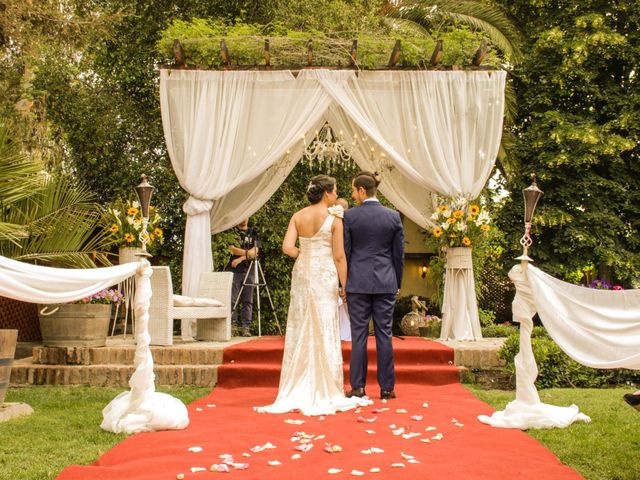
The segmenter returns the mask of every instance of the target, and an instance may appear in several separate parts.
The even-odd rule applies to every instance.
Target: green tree
[[[529,183],[528,174],[533,171],[537,173],[539,185],[544,192],[534,221],[532,254],[543,269],[556,276],[577,280],[584,269],[592,266],[598,276],[636,286],[640,280],[640,241],[638,234],[640,223],[640,139],[638,73],[640,65],[640,4],[632,2],[518,0],[504,3],[526,38],[524,59],[513,71],[519,111],[513,130],[515,142],[510,152],[515,168],[509,173],[505,186],[514,194],[506,200],[497,223],[507,234],[511,254],[515,253],[522,230],[522,203],[519,191]]]

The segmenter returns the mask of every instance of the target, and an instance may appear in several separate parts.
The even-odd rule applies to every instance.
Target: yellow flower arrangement
[[[490,231],[490,217],[478,202],[470,202],[464,197],[459,197],[446,200],[442,200],[431,216],[431,220],[435,225],[431,232],[431,238],[433,243],[440,247],[472,247]]]
[[[115,243],[122,247],[141,247],[140,234],[142,231],[142,214],[138,201],[129,201],[125,202],[120,200],[111,207],[107,209],[105,223],[112,238]],[[158,226],[162,219],[158,214],[154,207],[152,206],[149,213],[150,216],[148,224],[148,242],[147,246],[150,247],[158,243],[162,244],[164,239],[163,234],[163,230]]]

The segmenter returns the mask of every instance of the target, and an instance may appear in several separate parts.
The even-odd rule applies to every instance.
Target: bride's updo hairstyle
[[[368,197],[372,197],[376,195],[377,188],[381,181],[381,179],[377,172],[373,173],[368,171],[360,171],[353,180],[353,184],[357,189],[364,188]]]
[[[325,192],[332,192],[336,184],[336,179],[332,177],[325,175],[317,175],[312,178],[308,186],[306,193],[307,198],[311,204],[315,204],[321,201],[322,197]]]

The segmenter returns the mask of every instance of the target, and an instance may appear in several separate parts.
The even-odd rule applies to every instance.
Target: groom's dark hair
[[[361,171],[354,177],[353,184],[357,189],[364,188],[368,197],[376,195],[378,185],[379,185],[381,180],[377,173],[373,173],[368,171]]]
[[[325,175],[317,175],[312,178],[307,189],[306,194],[308,199],[311,204],[315,204],[319,202],[322,198],[325,192],[332,192],[336,184],[336,179],[332,177]]]

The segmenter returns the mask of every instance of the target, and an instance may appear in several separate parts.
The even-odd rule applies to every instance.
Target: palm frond
[[[452,24],[461,23],[468,25],[475,30],[484,32],[493,43],[514,63],[520,60],[522,55],[519,47],[521,39],[519,32],[503,10],[494,5],[468,0],[445,0],[441,1],[415,0],[414,1],[402,2],[395,8],[390,10],[386,15],[392,18],[403,19],[420,25],[425,29],[431,31],[443,22]]]

